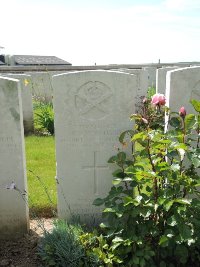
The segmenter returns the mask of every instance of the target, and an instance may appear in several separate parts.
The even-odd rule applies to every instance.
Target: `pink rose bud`
[[[145,97],[143,100],[143,104],[146,104],[148,101],[149,100]]]
[[[148,121],[144,118],[142,118],[142,121],[146,124],[148,124]]]
[[[181,107],[179,111],[179,115],[182,117],[185,117],[186,115],[186,111],[184,107]]]
[[[152,96],[152,101],[150,102],[154,105],[161,105],[159,106],[164,105],[165,105],[166,101],[166,99],[164,95],[162,94],[156,94]]]

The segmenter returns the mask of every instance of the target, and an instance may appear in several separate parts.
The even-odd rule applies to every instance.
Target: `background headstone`
[[[19,191],[12,189],[14,183],[21,192],[27,191],[26,181],[24,141],[22,115],[21,96],[19,84],[18,80],[0,77],[0,116],[1,120],[0,137],[0,210],[0,239],[14,239],[19,237],[28,231],[28,208],[26,202],[21,195]],[[11,187],[11,189],[5,189]]]
[[[137,83],[135,75],[118,72],[106,71],[83,71],[58,75],[53,77],[56,145],[57,172],[58,186],[58,213],[60,218],[69,218],[70,214],[69,207],[70,207],[72,214],[80,215],[81,219],[86,222],[91,223],[93,218],[97,218],[102,207],[98,208],[92,205],[95,198],[106,196],[112,184],[112,172],[113,166],[107,164],[109,158],[117,153],[118,139],[120,133],[128,129],[132,129],[132,124],[130,121],[129,116],[134,112]]]
[[[166,96],[167,102],[166,104],[170,107],[171,111],[176,111],[177,113],[182,105],[186,108],[187,114],[191,113],[195,113],[195,111],[192,106],[189,102],[192,99],[196,99],[200,102],[200,67],[187,67],[189,68],[185,68],[174,70],[167,72],[166,81]]]
[[[174,67],[176,66],[172,67],[165,67],[157,69],[156,74],[156,92],[161,94],[165,94],[166,88],[166,76],[167,72],[173,70],[178,69],[178,67]]]
[[[30,75],[20,74],[4,74],[4,76],[12,78],[17,79],[20,81],[21,92],[22,102],[23,118],[24,132],[26,134],[34,132],[34,127],[33,110],[32,91],[32,84],[31,77]]]
[[[53,95],[52,80],[52,74],[49,72],[33,72],[27,74],[31,75],[32,85],[32,93],[36,100],[41,100],[47,102],[51,102],[52,100]]]
[[[152,87],[156,88],[156,72],[157,68],[155,67],[144,67],[145,68],[142,68],[148,72],[148,87]]]
[[[143,97],[147,95],[148,85],[148,75],[149,75],[147,70],[141,69],[115,69],[115,71],[123,72],[132,74],[136,75],[137,85],[137,90],[136,94],[139,102],[140,97]],[[135,88],[134,89],[135,91]]]

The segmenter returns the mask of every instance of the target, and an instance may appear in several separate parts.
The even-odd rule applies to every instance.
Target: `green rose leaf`
[[[169,122],[170,125],[175,128],[181,128],[182,124],[181,119],[180,117],[172,117]]]
[[[182,204],[189,205],[191,204],[191,200],[186,199],[182,198],[184,199],[175,199],[174,202]]]
[[[161,237],[159,241],[159,245],[163,247],[166,247],[168,244],[168,237],[164,235],[162,236]]]
[[[116,237],[111,241],[114,243],[123,242],[124,240],[120,237]]]
[[[119,142],[123,144],[124,144],[124,139],[126,135],[129,135],[131,138],[133,136],[134,132],[133,130],[128,130],[123,132],[122,132],[119,138]]]
[[[117,185],[121,183],[122,181],[122,179],[121,178],[117,178],[113,180],[112,179],[112,184],[116,186]]]
[[[180,224],[179,227],[179,232],[182,239],[183,240],[185,241],[186,240],[190,239],[192,236],[192,230],[189,226],[184,224]]]
[[[115,213],[117,211],[115,209],[111,208],[107,208],[102,211],[105,213]]]
[[[108,163],[116,163],[118,158],[116,157],[118,156],[112,156],[108,161]]]
[[[185,120],[185,124],[186,130],[191,130],[194,126],[196,122],[196,118],[194,114],[188,114],[187,116],[186,114]]]
[[[183,245],[181,244],[177,246],[175,250],[175,254],[180,261],[181,263],[185,263],[187,262],[188,254],[188,249]]]
[[[126,153],[122,152],[119,152],[117,155],[118,161],[123,162],[126,160]]]
[[[171,217],[167,219],[167,224],[173,227],[174,226],[178,224],[177,218],[173,215]]]
[[[104,199],[98,198],[93,201],[93,205],[98,206],[105,204],[104,203]]]
[[[195,99],[191,99],[190,102],[194,108],[197,112],[200,112],[200,101],[199,101]]]
[[[122,178],[126,177],[125,176],[124,172],[120,169],[115,170],[112,174],[114,176],[112,177]]]
[[[166,211],[169,211],[172,206],[174,202],[174,200],[170,200],[172,201],[166,201],[163,205]]]

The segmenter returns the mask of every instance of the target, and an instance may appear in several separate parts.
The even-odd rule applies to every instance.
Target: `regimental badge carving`
[[[96,120],[101,119],[105,117],[111,112],[112,104],[112,98],[113,94],[111,88],[110,88],[105,84],[101,82],[97,81],[89,81],[78,88],[77,92],[75,96],[75,105],[80,115],[86,119],[91,120]]]

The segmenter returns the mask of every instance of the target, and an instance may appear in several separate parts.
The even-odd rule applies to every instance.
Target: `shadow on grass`
[[[50,206],[47,206],[43,207],[30,207],[29,209],[29,213],[30,219],[41,218],[56,218],[57,216],[57,210],[56,206],[54,207]]]

